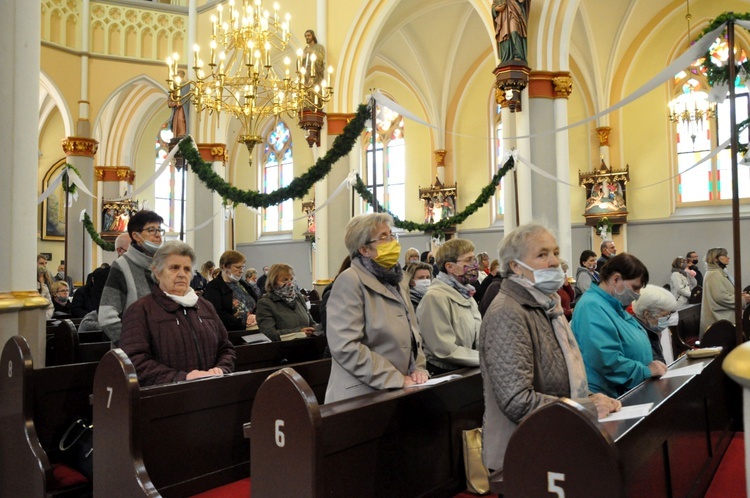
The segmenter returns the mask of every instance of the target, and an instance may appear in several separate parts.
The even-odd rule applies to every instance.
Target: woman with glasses
[[[245,330],[256,326],[257,322],[255,312],[258,295],[256,291],[243,279],[246,260],[245,255],[237,251],[229,250],[222,254],[219,261],[219,268],[222,272],[217,277],[208,282],[204,288],[203,297],[213,305],[225,328],[229,331]]]
[[[295,285],[293,268],[286,264],[275,264],[270,267],[265,286],[266,293],[258,300],[257,315],[259,330],[273,341],[281,341],[283,335],[301,332],[308,336],[314,335],[316,323],[308,311],[305,299]]]
[[[414,311],[410,301],[408,282],[399,263],[401,249],[396,235],[391,233],[392,217],[384,212],[358,215],[350,220],[345,229],[345,244],[351,258],[351,266],[336,278],[327,307],[327,337],[333,361],[325,399],[327,403],[358,396],[382,389],[395,389],[423,383],[428,379],[425,357],[421,347],[421,340]]]
[[[654,285],[650,285],[642,289],[639,298],[633,302],[632,308],[637,320],[646,331],[650,342],[654,360],[660,361],[666,364],[672,363],[674,359],[671,343],[671,339],[668,326],[670,318],[677,309],[678,302],[670,291]]]
[[[649,339],[637,321],[625,310],[634,300],[638,299],[640,292],[648,284],[649,274],[644,264],[636,257],[626,253],[620,253],[608,260],[601,270],[599,285],[593,285],[585,292],[576,305],[571,325],[582,352],[591,391],[602,393],[615,398],[651,377],[658,377],[666,372],[666,365],[661,361],[654,359]]]
[[[417,315],[424,344],[424,350],[430,374],[437,375],[463,367],[479,367],[479,353],[477,349],[477,341],[482,319],[476,302],[473,298],[479,267],[474,254],[474,244],[467,239],[454,238],[441,245],[436,252],[436,259],[440,272],[428,289],[417,308]]]
[[[69,298],[69,288],[67,282],[61,280],[53,283],[52,286],[52,299],[54,307],[54,313],[65,314],[71,314],[71,304]]]

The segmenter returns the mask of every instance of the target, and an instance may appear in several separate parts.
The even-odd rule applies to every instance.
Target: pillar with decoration
[[[227,226],[229,222],[227,215],[228,211],[223,205],[223,201],[219,194],[209,190],[202,182],[196,182],[194,196],[190,201],[200,206],[211,206],[210,213],[207,209],[202,213],[196,213],[193,227],[202,225],[209,217],[213,217],[208,224],[197,231],[191,232],[194,248],[200,260],[210,259],[218,264],[221,255],[227,248]],[[226,162],[228,158],[226,143],[199,143],[197,146],[202,159],[207,163],[211,163],[213,171],[222,178],[226,180],[227,174]],[[200,266],[204,261],[198,261],[195,266]]]

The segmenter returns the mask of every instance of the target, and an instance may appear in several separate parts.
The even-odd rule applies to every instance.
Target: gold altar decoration
[[[588,173],[582,173],[579,169],[579,185],[586,188],[587,197],[584,214],[586,225],[596,227],[598,222],[606,216],[613,225],[613,233],[619,233],[619,226],[627,222],[626,188],[629,181],[629,164],[623,169],[614,169],[607,166],[602,158],[600,168]]]

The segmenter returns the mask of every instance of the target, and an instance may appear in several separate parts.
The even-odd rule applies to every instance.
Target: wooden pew
[[[674,356],[676,358],[684,352],[694,347],[699,335],[700,325],[701,304],[692,304],[678,310],[678,325],[670,327]]]
[[[60,489],[53,473],[52,465],[61,461],[62,457],[58,448],[58,444],[67,427],[78,417],[91,418],[89,395],[92,389],[96,363],[87,363],[43,368],[34,370],[29,346],[23,337],[15,336],[5,344],[0,362],[0,449],[0,497],[50,497],[85,496],[91,492],[91,484]]]
[[[79,334],[73,322],[69,320],[60,320],[58,324],[54,327],[52,337],[48,337],[47,342],[46,366],[52,366],[88,362],[96,362],[112,347],[109,340],[97,342],[89,342],[101,338],[101,333],[89,333]]]
[[[587,496],[640,497],[674,497],[703,496],[730,441],[740,414],[732,399],[738,399],[739,392],[721,370],[722,356],[699,359],[680,358],[669,370],[701,362],[707,364],[699,375],[649,380],[620,397],[624,407],[645,403],[655,403],[646,417],[602,423],[593,420],[581,406],[569,400],[563,400],[544,406],[533,412],[519,424],[508,445],[501,484],[497,474],[491,477],[492,492],[503,492],[505,497],[550,496],[582,497]]]
[[[240,371],[257,369],[317,360],[323,357],[323,351],[327,343],[326,336],[320,336],[286,341],[236,346],[236,353],[235,370]]]
[[[276,371],[278,367],[186,382],[140,388],[132,364],[120,349],[113,349],[102,358],[96,373],[93,395],[94,425],[94,495],[98,497],[123,496],[131,498],[143,496],[185,497],[249,477],[250,444],[243,434],[243,424],[249,421],[252,406],[259,388],[269,374]],[[323,399],[330,371],[330,359],[295,365],[313,387],[313,392]],[[276,468],[281,474],[287,467]]]
[[[249,430],[254,452],[264,456],[251,460],[252,492],[255,498],[290,496],[318,497],[431,496],[452,496],[465,489],[461,431],[480,426],[484,409],[481,377],[478,368],[460,370],[461,377],[432,387],[414,388],[380,392],[321,406],[310,387],[294,369],[285,368],[267,378],[257,395]]]

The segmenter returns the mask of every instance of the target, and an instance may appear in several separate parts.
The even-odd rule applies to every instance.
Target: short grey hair
[[[349,221],[345,230],[345,237],[344,242],[351,258],[353,258],[359,254],[359,248],[367,244],[371,237],[373,232],[376,231],[379,225],[384,224],[393,227],[393,219],[391,215],[386,213],[369,213],[356,216]]]
[[[647,285],[641,289],[639,297],[632,304],[633,310],[637,316],[642,317],[645,311],[649,311],[652,315],[661,312],[674,312],[677,308],[677,301],[671,292],[657,285]]]
[[[190,257],[192,266],[195,266],[196,258],[195,252],[190,245],[178,240],[166,241],[156,252],[153,257],[151,267],[151,271],[154,281],[158,283],[157,274],[163,271],[168,257],[172,255],[185,256]]]
[[[705,258],[705,262],[709,264],[715,264],[720,256],[728,256],[728,251],[724,248],[718,247],[716,248],[712,248],[708,250]]]
[[[514,274],[510,268],[509,263],[515,259],[522,260],[526,254],[528,249],[527,245],[530,238],[541,232],[548,232],[552,234],[551,230],[545,226],[539,223],[531,223],[519,226],[507,234],[498,245],[498,257],[501,275],[506,277]]]

